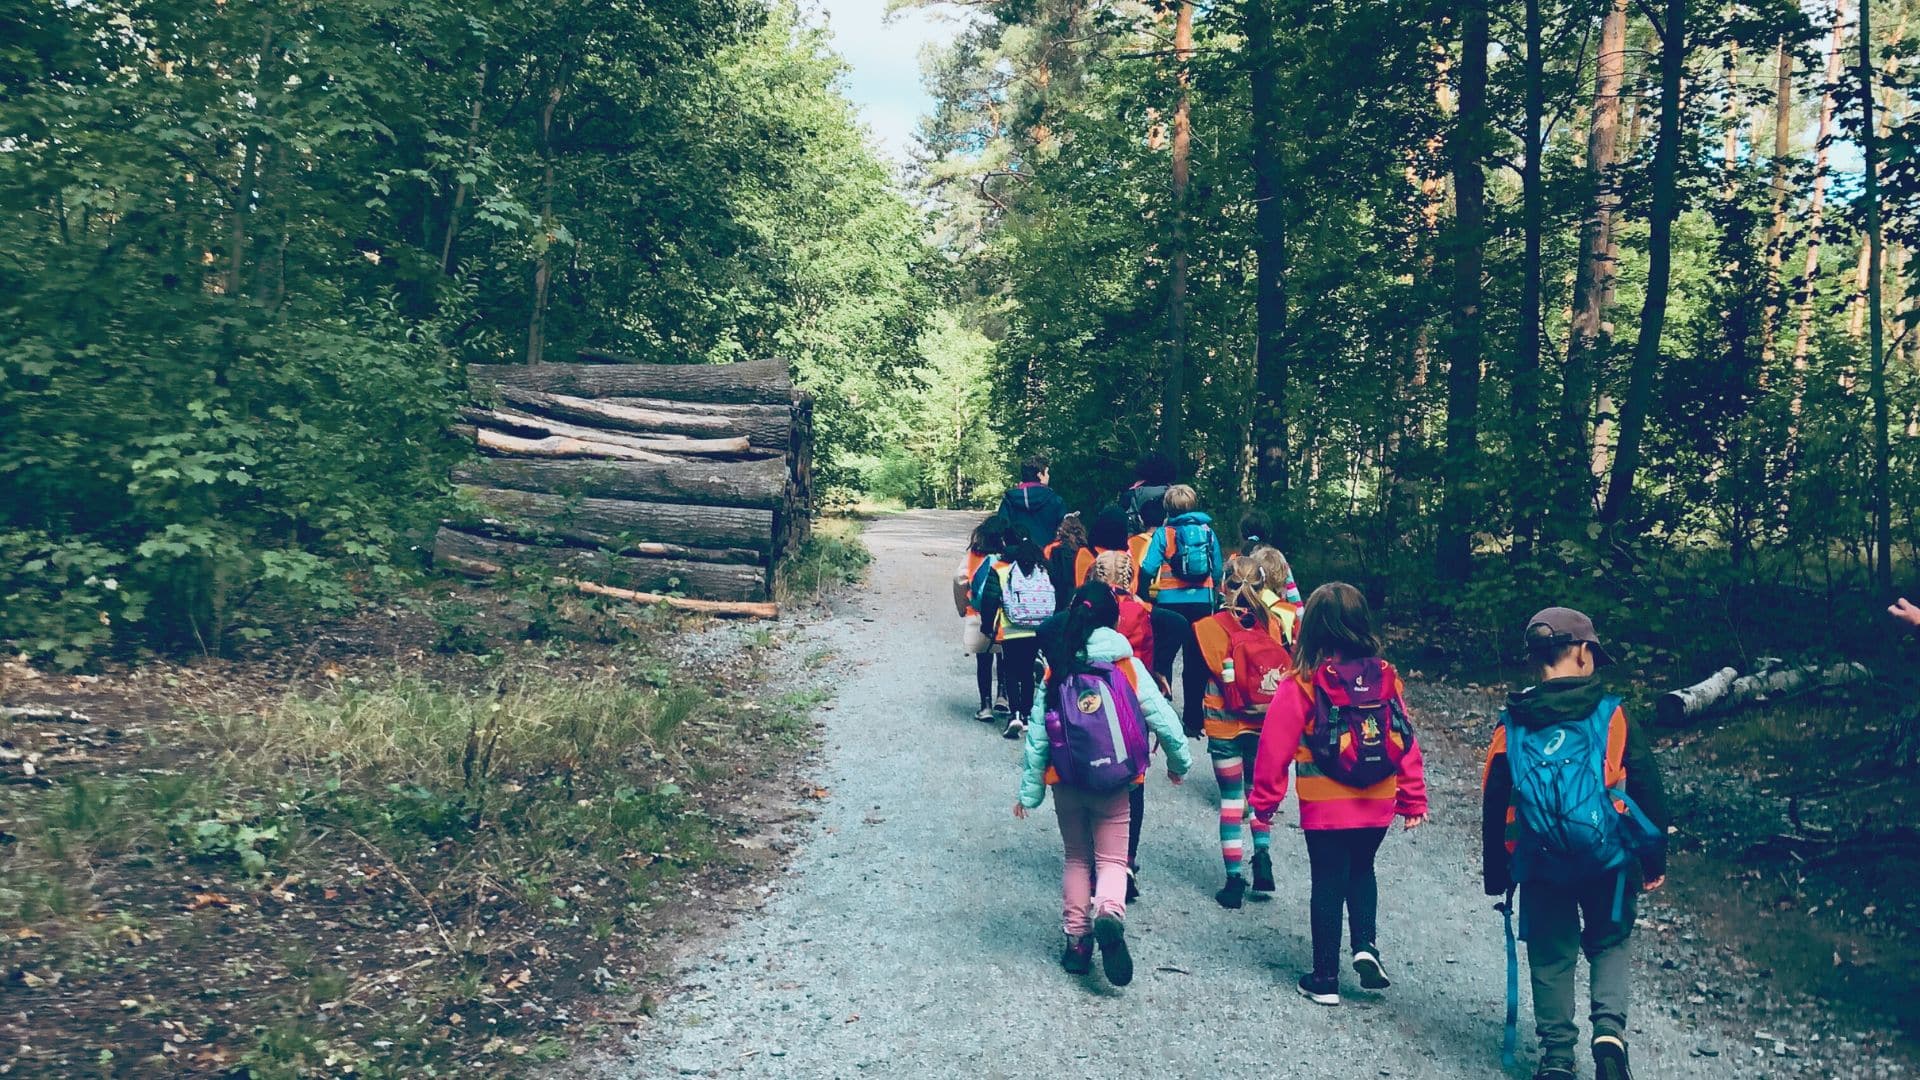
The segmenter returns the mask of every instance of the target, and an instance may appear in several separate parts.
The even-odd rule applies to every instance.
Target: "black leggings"
[[[1340,968],[1340,935],[1343,907],[1348,917],[1351,947],[1355,950],[1376,948],[1378,891],[1373,860],[1387,832],[1387,827],[1354,829],[1304,830],[1311,869],[1310,915],[1314,976],[1322,978],[1338,975]]]
[[[1130,791],[1130,809],[1128,863],[1130,869],[1137,870],[1138,866],[1137,854],[1144,815],[1144,796],[1145,786],[1142,782],[1133,785]]]
[[[1034,702],[1037,657],[1039,653],[1039,643],[1035,636],[1005,640],[1002,644],[1002,679],[1013,715],[1023,722],[1029,720]]]
[[[981,709],[989,709],[993,703],[994,677],[994,654],[991,647],[976,655],[976,679]],[[1001,669],[1004,675],[1004,664]]]
[[[1156,616],[1164,610],[1178,617],[1185,625],[1177,628],[1179,647],[1184,653],[1181,682],[1182,697],[1181,712],[1183,727],[1190,733],[1199,731],[1204,718],[1203,702],[1210,673],[1193,631],[1193,624],[1212,615],[1214,610],[1210,602],[1160,603],[1153,608]],[[1156,623],[1156,654],[1161,651],[1159,638],[1160,626]]]

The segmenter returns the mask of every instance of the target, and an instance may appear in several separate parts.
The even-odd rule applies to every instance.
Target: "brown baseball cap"
[[[1598,640],[1594,625],[1588,616],[1574,609],[1563,607],[1550,607],[1535,614],[1526,625],[1525,637],[1531,641],[1546,637],[1558,644],[1570,645],[1581,643],[1587,644],[1592,650],[1596,667],[1611,664],[1613,660]],[[1542,633],[1535,628],[1545,628],[1546,634]]]

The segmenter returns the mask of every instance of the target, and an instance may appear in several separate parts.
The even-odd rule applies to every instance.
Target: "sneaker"
[[[1257,851],[1251,861],[1252,873],[1252,890],[1257,893],[1271,893],[1275,890],[1270,853],[1264,851]]]
[[[1534,1075],[1533,1080],[1577,1080],[1577,1073],[1571,1068],[1548,1065],[1542,1065]]]
[[[1632,1080],[1626,1045],[1619,1036],[1603,1035],[1595,1038],[1592,1043],[1592,1051],[1595,1063],[1596,1080]]]
[[[1128,868],[1125,895],[1126,902],[1131,904],[1137,901],[1141,894],[1137,884],[1137,868]]]
[[[993,702],[991,709],[992,713],[995,717],[1006,717],[1011,715],[1011,710],[1008,700],[1004,697],[996,697]]]
[[[1074,975],[1086,975],[1091,971],[1094,942],[1090,935],[1082,935],[1078,937],[1069,937],[1063,951],[1061,961],[1063,969],[1068,973]]]
[[[1011,740],[1023,738],[1027,728],[1027,723],[1017,717],[1010,717],[1003,732],[1003,738]]]
[[[1225,885],[1216,894],[1216,900],[1223,908],[1238,909],[1242,907],[1247,884],[1244,878],[1236,874],[1227,878]]]
[[[1327,1006],[1338,1006],[1340,1002],[1337,976],[1317,977],[1309,973],[1301,977],[1297,985],[1298,992],[1304,997],[1317,1004]]]
[[[1373,948],[1355,950],[1351,964],[1358,975],[1362,987],[1371,990],[1384,990],[1390,988],[1391,984],[1377,953]]]
[[[1120,916],[1110,913],[1097,916],[1094,922],[1094,935],[1100,947],[1103,971],[1109,983],[1115,986],[1124,986],[1130,983],[1133,977],[1133,964],[1124,936],[1124,921]]]
[[[989,706],[984,705],[974,714],[974,719],[980,722],[987,723],[991,722],[996,719],[993,709]]]

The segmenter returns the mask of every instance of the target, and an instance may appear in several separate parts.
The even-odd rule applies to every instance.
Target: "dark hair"
[[[1166,522],[1167,514],[1166,508],[1162,499],[1150,499],[1139,506],[1139,514],[1144,524],[1150,529],[1158,527]]]
[[[1033,483],[1040,481],[1040,474],[1048,470],[1050,464],[1046,456],[1035,454],[1024,460],[1021,467],[1022,483]]]
[[[983,555],[1000,553],[1005,544],[1005,535],[1008,530],[1009,522],[1004,516],[997,513],[988,516],[974,530],[968,543],[971,553]]]
[[[1005,552],[1005,556],[1021,569],[1023,573],[1031,574],[1044,560],[1044,554],[1040,546],[1029,537],[1021,534],[1013,537]]]
[[[1177,477],[1177,467],[1169,456],[1155,452],[1142,456],[1135,465],[1134,474],[1137,481],[1146,486],[1165,486],[1173,484]]]
[[[1095,629],[1115,627],[1119,616],[1118,604],[1110,586],[1102,582],[1091,581],[1073,592],[1057,630],[1042,633],[1042,646],[1047,659],[1049,671],[1047,690],[1050,695],[1068,676],[1087,669],[1083,658],[1089,637]]]
[[[1063,549],[1076,552],[1088,545],[1088,532],[1078,511],[1063,516],[1056,532],[1055,540],[1061,544]]]
[[[1249,509],[1242,514],[1239,523],[1239,530],[1242,541],[1249,549],[1259,543],[1265,543],[1271,545],[1274,539],[1269,518],[1258,511]]]
[[[1090,546],[1101,551],[1125,551],[1128,547],[1128,525],[1126,511],[1118,506],[1110,506],[1101,510],[1094,518],[1088,534]]]
[[[1379,655],[1380,645],[1373,629],[1370,610],[1364,595],[1358,588],[1343,582],[1329,582],[1318,587],[1307,600],[1298,631],[1294,670],[1301,675],[1309,675],[1320,664],[1331,658],[1348,660]]]
[[[1524,638],[1529,659],[1543,671],[1558,664],[1582,644],[1542,623],[1537,623],[1528,627]]]

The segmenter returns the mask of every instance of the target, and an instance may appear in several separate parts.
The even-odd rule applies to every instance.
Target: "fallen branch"
[[[572,589],[583,593],[647,604],[663,604],[677,609],[723,617],[775,618],[779,615],[777,603],[710,601],[616,588],[566,577],[555,577],[549,580],[553,586]],[[436,563],[461,572],[478,576],[493,576],[504,572],[504,567],[489,561],[451,554],[436,555]]]
[[[1725,668],[1700,683],[1662,695],[1656,702],[1656,713],[1661,723],[1675,725],[1715,713],[1730,711],[1749,704],[1764,703],[1796,695],[1817,688],[1830,689],[1872,680],[1871,670],[1856,662],[1843,662],[1824,667],[1814,664],[1792,667],[1766,666],[1754,674],[1732,678],[1733,669]]]
[[[1697,684],[1661,694],[1656,700],[1656,715],[1661,725],[1674,726],[1702,714],[1727,695],[1738,674],[1736,668],[1724,667]]]
[[[92,719],[87,715],[72,709],[41,705],[0,707],[0,720],[16,722],[53,722],[83,724],[92,724]]]

